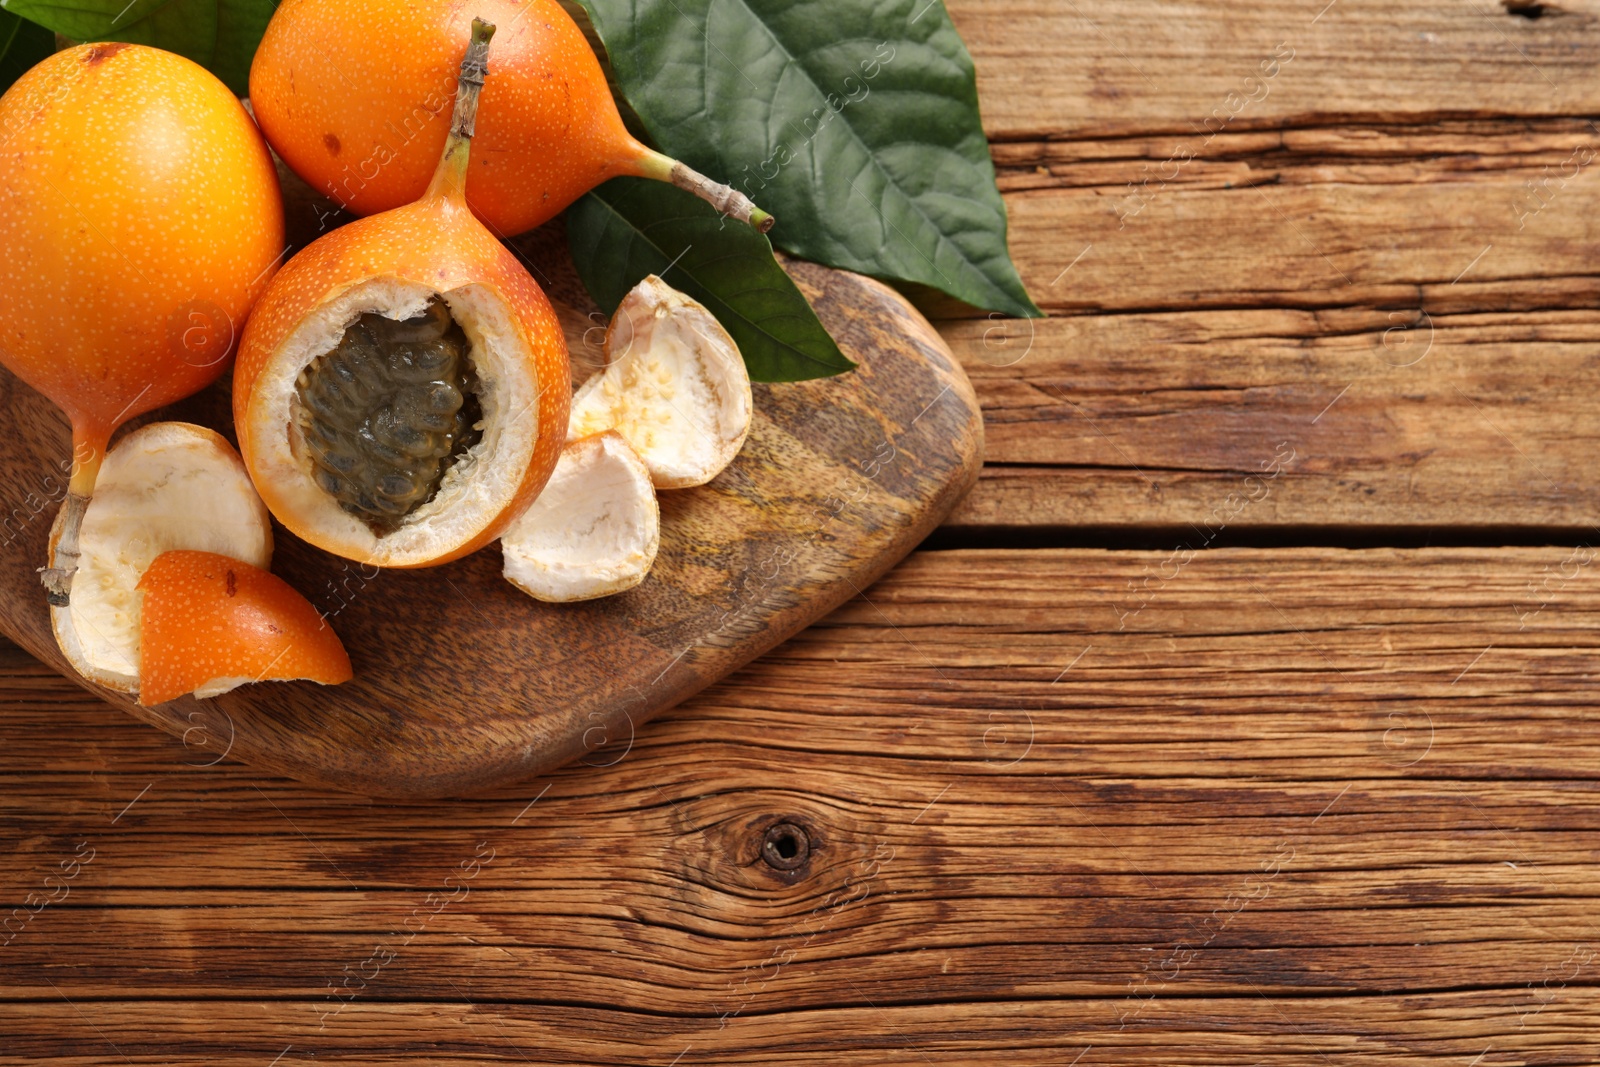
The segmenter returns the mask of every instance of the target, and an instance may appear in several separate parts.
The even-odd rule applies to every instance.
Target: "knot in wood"
[[[761,852],[763,860],[773,868],[783,871],[792,871],[804,864],[809,857],[810,845],[809,837],[802,827],[790,821],[782,821],[772,825],[765,831]]]

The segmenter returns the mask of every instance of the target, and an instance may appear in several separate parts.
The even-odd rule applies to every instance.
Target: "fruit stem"
[[[746,195],[727,185],[716,182],[681,162],[641,146],[644,154],[639,161],[639,176],[667,182],[692,193],[711,204],[721,214],[749,224],[764,233],[770,230],[776,221],[774,217],[754,204]]]
[[[47,590],[47,601],[51,606],[63,607],[68,606],[73,577],[78,566],[80,530],[105,453],[109,435],[87,430],[75,423],[73,431],[73,465],[67,495],[57,520],[60,532],[52,531],[49,566],[40,569],[41,579]]]
[[[489,43],[495,31],[495,26],[474,17],[470,42],[460,66],[456,99],[446,145],[426,195],[431,197],[438,196],[464,201],[470,152],[480,94],[486,78]]]
[[[73,449],[69,491],[87,497],[91,495],[105,454],[109,438],[109,434],[91,433],[74,424],[72,439]]]
[[[70,591],[79,561],[79,535],[90,497],[69,489],[59,518],[60,528],[59,536],[51,538],[54,542],[50,552],[50,566],[39,571],[47,592],[47,602],[54,607],[66,607],[70,602]]]

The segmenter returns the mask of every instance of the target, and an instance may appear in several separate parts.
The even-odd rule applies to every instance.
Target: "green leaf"
[[[276,5],[271,0],[30,0],[6,0],[5,9],[76,41],[123,41],[154,46],[183,55],[214,73],[239,97],[247,94],[250,63]]]
[[[4,91],[34,65],[55,51],[55,37],[53,32],[4,10],[0,10],[0,92]]]
[[[979,114],[973,62],[939,0],[582,0],[604,44],[618,84],[660,149],[713,178],[734,185],[778,218],[773,243],[807,258],[872,275],[928,285],[975,305],[1020,316],[1039,316],[1007,253],[1005,213]]]
[[[631,288],[651,273],[708,307],[738,345],[753,381],[796,381],[831,376],[854,368],[815,316],[808,302],[776,261],[766,237],[751,227],[724,218],[696,196],[660,182],[621,177],[603,184],[570,207],[566,215],[569,244],[576,267],[590,294],[609,316]]]

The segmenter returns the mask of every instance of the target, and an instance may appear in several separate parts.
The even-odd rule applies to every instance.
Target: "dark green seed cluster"
[[[466,336],[437,298],[418,316],[402,321],[367,312],[348,328],[336,347],[312,362],[296,383],[303,413],[302,425],[318,483],[348,511],[362,519],[379,535],[393,531],[402,519],[433,496],[450,466],[482,436],[472,427],[480,417]]]

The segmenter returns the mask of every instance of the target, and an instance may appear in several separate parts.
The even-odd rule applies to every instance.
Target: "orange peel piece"
[[[190,693],[206,699],[247,683],[268,680],[311,680],[325,685],[342,683],[352,677],[351,663],[337,635],[309,601],[278,577],[236,559],[208,552],[180,550],[163,553],[152,562],[137,586],[143,593],[140,704],[151,707]]]

